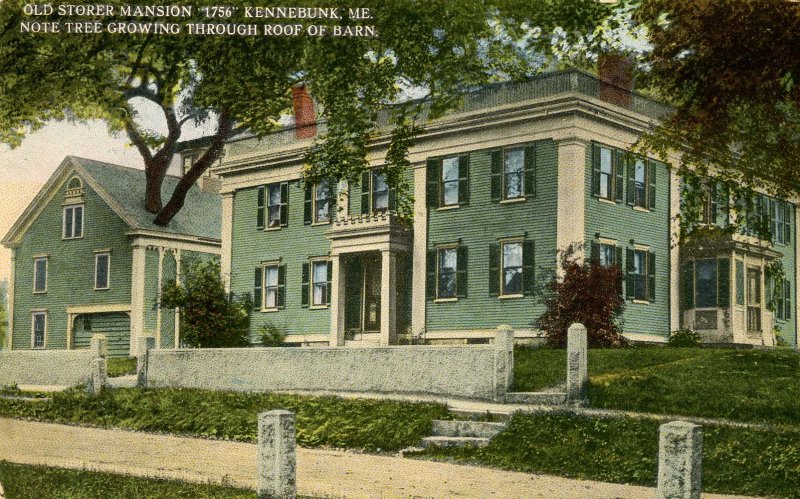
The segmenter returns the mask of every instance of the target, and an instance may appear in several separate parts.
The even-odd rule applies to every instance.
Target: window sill
[[[62,241],[78,240],[83,239],[83,236],[77,237],[63,237],[62,235]]]
[[[458,298],[436,298],[435,300],[434,298],[434,303],[448,303],[457,302],[458,300]]]
[[[312,227],[315,226],[319,226],[330,225],[331,223],[330,219],[329,221],[326,221],[314,222],[310,224]]]
[[[33,291],[33,293],[31,294],[38,295],[42,295],[47,294],[47,293],[46,289],[45,291]]]
[[[274,308],[264,308],[260,309],[260,312],[265,313],[271,313],[278,312],[282,309],[276,307]]]
[[[499,299],[503,300],[506,299],[515,299],[524,298],[525,294],[510,294],[506,295],[499,295]]]
[[[266,231],[278,231],[282,229],[284,227],[279,226],[277,227],[267,227],[262,230]]]
[[[599,197],[597,198],[599,202],[608,204],[612,205],[616,205],[618,204],[616,201],[606,198]]]
[[[110,289],[110,287],[106,287],[108,288],[94,288],[94,291],[109,291]]]
[[[633,299],[632,302],[632,303],[637,304],[641,304],[648,305],[652,303],[648,300],[637,299]]]
[[[309,310],[322,310],[330,308],[328,307],[330,306],[326,304],[324,305],[313,305],[308,307]]]
[[[639,212],[649,213],[651,210],[648,209],[640,206],[632,206],[633,210]]]
[[[439,207],[434,211],[447,211],[459,208],[462,206],[460,204],[456,204],[454,205],[448,205]]]
[[[46,346],[42,346],[36,347],[32,346],[31,349],[34,350],[46,350]]]
[[[499,204],[509,204],[522,203],[526,201],[528,199],[524,196],[521,197],[509,199],[502,199]]]

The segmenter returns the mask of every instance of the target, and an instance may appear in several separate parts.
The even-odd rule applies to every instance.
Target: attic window
[[[83,195],[83,186],[81,180],[77,177],[72,177],[69,181],[67,185],[66,193],[66,197],[70,197],[81,196]]]

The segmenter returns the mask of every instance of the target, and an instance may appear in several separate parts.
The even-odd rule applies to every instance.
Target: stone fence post
[[[578,323],[574,323],[568,328],[567,349],[567,402],[572,405],[583,406],[587,405],[588,401],[588,343],[586,327],[582,324]]]
[[[495,357],[495,374],[496,378],[494,399],[498,401],[503,401],[506,393],[511,389],[514,379],[514,360],[513,343],[514,333],[511,327],[507,325],[502,325],[497,328],[494,339]]]
[[[94,334],[91,338],[90,346],[90,350],[93,354],[93,358],[106,358],[108,355],[108,340],[105,334]]]
[[[702,456],[703,436],[702,427],[685,421],[676,421],[660,425],[659,453],[657,485],[657,499],[700,499],[702,487]]]
[[[149,359],[149,355],[150,350],[155,348],[155,337],[139,337],[137,340],[139,354],[137,358],[137,387],[143,388],[147,388],[147,375]]]
[[[107,366],[108,344],[108,340],[106,336],[102,334],[96,334],[91,337],[90,348],[93,356],[89,378],[87,386],[87,392],[91,395],[98,395],[108,385]]]
[[[273,410],[259,414],[258,423],[257,466],[257,477],[256,490],[258,499],[295,499],[296,495],[295,415],[291,412],[283,410]]]

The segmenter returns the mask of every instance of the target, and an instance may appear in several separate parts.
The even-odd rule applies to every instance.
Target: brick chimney
[[[598,74],[601,81],[600,90],[600,98],[605,101],[624,107],[630,107],[632,103],[633,77],[633,63],[629,58],[621,55],[601,54],[598,59]]]
[[[307,90],[305,83],[301,83],[292,88],[293,109],[295,120],[295,136],[298,140],[310,138],[316,136],[317,130],[315,109],[313,100]]]

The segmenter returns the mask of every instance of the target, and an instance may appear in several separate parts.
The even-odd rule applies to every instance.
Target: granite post
[[[675,421],[660,425],[659,456],[656,499],[700,499],[702,487],[702,454],[703,434],[701,426],[683,421]]]
[[[96,334],[92,336],[90,344],[90,350],[93,354],[93,358],[91,362],[91,369],[86,389],[90,395],[99,395],[108,383],[107,368],[108,340],[106,336],[102,334]]]
[[[580,406],[586,406],[588,402],[588,346],[587,331],[584,325],[579,323],[574,323],[568,328],[567,349],[567,400],[568,404]]]
[[[494,340],[495,356],[495,373],[496,377],[495,390],[495,400],[499,401],[503,401],[506,393],[511,389],[514,380],[513,375],[514,358],[513,345],[514,333],[511,327],[507,325],[502,325],[497,328]]]
[[[136,340],[139,342],[138,349],[139,354],[137,358],[137,387],[143,388],[147,388],[147,374],[149,358],[149,351],[155,348],[155,337],[141,337]]]
[[[257,464],[257,476],[256,491],[258,499],[294,499],[296,494],[295,415],[291,412],[283,410],[273,410],[259,414],[258,425]]]

